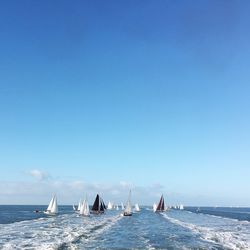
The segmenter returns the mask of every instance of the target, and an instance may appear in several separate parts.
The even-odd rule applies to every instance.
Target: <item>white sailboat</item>
[[[90,214],[89,207],[87,199],[86,199],[82,202],[81,207],[79,213],[81,215],[85,216],[89,216]]]
[[[116,210],[119,210],[119,206],[117,204],[116,206]]]
[[[157,206],[157,204],[155,202],[153,205],[153,211],[156,212]]]
[[[140,208],[138,203],[136,203],[134,207],[135,212],[140,212]]]
[[[58,209],[57,200],[56,196],[54,195],[51,200],[48,206],[48,207],[44,213],[50,215],[56,215],[58,213]]]
[[[124,205],[122,201],[121,204],[121,209],[124,210]]]
[[[80,211],[81,210],[82,202],[80,198],[77,209],[76,211]]]
[[[130,190],[128,199],[126,205],[126,206],[122,215],[125,216],[132,216],[132,212],[131,201],[131,190]]]
[[[113,206],[111,202],[109,200],[108,204],[107,209],[110,210],[114,207]]]

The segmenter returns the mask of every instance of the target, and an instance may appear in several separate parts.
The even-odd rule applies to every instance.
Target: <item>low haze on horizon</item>
[[[106,201],[125,202],[130,188],[133,201],[149,205],[158,200],[163,192],[168,204],[235,206],[250,206],[250,97],[250,32],[250,1],[202,0],[185,1],[176,0],[100,1],[52,1],[13,0],[0,2],[0,153],[0,204],[47,204],[54,192],[58,195],[59,204],[75,204],[87,192],[91,203],[96,192],[100,192]]]

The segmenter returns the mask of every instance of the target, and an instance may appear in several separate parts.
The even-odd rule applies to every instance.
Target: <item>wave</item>
[[[38,219],[39,220],[26,221],[9,224],[2,227],[0,233],[0,240],[1,238],[0,248],[5,250],[14,249],[39,249],[44,250],[68,248],[73,250],[78,242],[87,242],[94,239],[100,234],[107,230],[121,218],[120,216],[116,215],[110,216],[106,215],[86,217],[80,218],[74,214],[70,215],[65,215],[54,217]]]
[[[191,223],[184,222],[180,220],[170,217],[166,214],[162,214],[165,219],[172,223],[188,229],[199,236],[202,239],[206,241],[221,245],[226,248],[233,249],[250,249],[250,243],[249,236],[247,232],[245,234],[242,232],[235,231],[235,232],[226,228],[222,231],[215,228],[199,226]],[[240,228],[234,228],[237,230]]]

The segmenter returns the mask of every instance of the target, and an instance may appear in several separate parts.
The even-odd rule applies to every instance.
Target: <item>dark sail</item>
[[[100,212],[104,212],[104,204],[101,200],[100,207]]]
[[[100,194],[97,194],[96,198],[91,210],[91,213],[96,214],[104,213],[105,205],[102,199],[99,195]]]
[[[104,211],[106,208],[105,204],[102,198],[100,200],[100,211],[103,212],[104,212]]]
[[[165,207],[163,195],[162,195],[157,207],[156,211],[164,211],[165,209]]]
[[[92,207],[92,211],[94,211],[98,212],[99,210],[99,205],[100,201],[99,194],[97,194],[95,201]]]

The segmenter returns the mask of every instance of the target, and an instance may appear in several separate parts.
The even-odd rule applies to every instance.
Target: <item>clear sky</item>
[[[132,198],[140,203],[150,204],[157,199],[161,193],[165,194],[167,203],[181,203],[192,205],[239,205],[250,206],[250,42],[250,1],[206,0],[158,0],[56,1],[11,0],[0,2],[0,195],[0,204],[46,204],[53,193],[57,193],[60,204],[70,204],[78,199],[85,191],[89,194],[91,201],[97,191],[103,194],[105,200],[124,200],[128,193],[128,189],[132,187]]]

